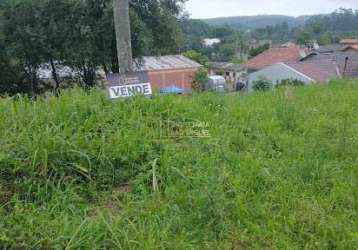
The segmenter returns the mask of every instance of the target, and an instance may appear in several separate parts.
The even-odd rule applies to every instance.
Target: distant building
[[[143,71],[148,73],[149,79],[153,89],[158,89],[169,86],[174,85],[180,88],[187,89],[185,90],[192,89],[192,84],[193,78],[195,74],[202,66],[202,65],[185,57],[181,55],[168,55],[170,56],[148,57],[143,57],[142,61],[135,66],[135,71]]]
[[[211,47],[222,42],[221,41],[219,38],[205,38],[207,39],[203,39],[203,45],[206,47]]]
[[[140,60],[134,60],[133,66],[134,72],[146,72],[153,89],[158,89],[174,85],[180,88],[189,90],[192,89],[192,83],[195,73],[203,66],[196,62],[188,58],[181,55],[171,55],[167,56],[149,57],[144,57]],[[56,62],[57,77],[61,82],[65,80],[76,80],[80,81],[81,77],[81,72],[72,68]],[[40,80],[53,84],[53,73],[50,64],[42,64],[37,73]],[[96,80],[99,85],[103,85],[107,83],[109,78],[106,74],[103,69],[98,68],[96,71]],[[111,79],[118,79],[118,74],[109,74]]]
[[[269,80],[275,85],[279,83],[284,80],[298,80],[303,82],[306,84],[310,84],[318,82],[322,82],[341,77],[341,75],[337,65],[331,61],[322,60],[314,62],[310,61],[304,62],[292,62],[278,63],[265,68],[255,72],[249,75],[248,85],[248,89],[252,90],[254,84],[261,76]]]
[[[314,51],[310,53],[305,57],[297,60],[282,62],[266,67],[249,75],[249,89],[252,88],[254,82],[260,77],[264,77],[276,84],[283,80],[290,79],[300,80],[307,84],[328,81],[332,79],[345,77],[350,78],[358,78],[358,50],[356,50],[355,46],[349,46],[343,49],[335,50],[335,47],[324,49],[320,51]]]
[[[287,42],[279,46],[285,48],[295,47],[298,45],[295,43],[290,41],[288,42]]]
[[[253,58],[252,58],[242,65],[244,67],[250,72],[254,72],[262,69],[269,66],[276,64],[280,62],[292,61],[296,61],[306,56],[306,50],[302,49],[298,46],[293,46],[295,47],[288,47],[272,48],[260,54]]]
[[[311,53],[306,57],[301,59],[302,62],[311,62],[313,63],[323,61],[327,61],[332,62],[336,64],[341,75],[345,77],[352,78],[358,78],[358,48],[355,46],[347,46],[345,48],[328,52],[330,51],[325,51],[322,53],[316,51]]]
[[[219,62],[212,62],[208,64],[209,74],[210,75],[222,75],[225,79],[228,85],[228,89],[232,91],[235,87],[235,84],[239,81],[245,81],[246,79],[247,73],[245,69],[240,65],[231,63]]]

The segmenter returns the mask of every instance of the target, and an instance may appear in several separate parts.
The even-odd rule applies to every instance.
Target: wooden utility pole
[[[114,19],[116,36],[117,48],[119,68],[119,72],[123,74],[123,73],[127,73],[132,71],[132,59],[131,36],[130,22],[129,11],[129,0],[113,0]]]

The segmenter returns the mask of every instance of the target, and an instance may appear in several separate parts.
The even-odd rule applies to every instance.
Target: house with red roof
[[[264,55],[258,56],[249,61],[246,65],[252,68],[248,78],[248,88],[251,89],[255,81],[262,77],[264,77],[269,80],[274,84],[280,83],[281,81],[290,79],[302,81],[306,84],[328,81],[332,79],[345,77],[350,78],[358,78],[358,45],[348,45],[342,49],[326,50],[313,50],[304,57],[294,57],[292,52],[292,60],[287,54],[291,53],[274,53],[270,51]],[[299,52],[300,56],[301,56],[305,53]],[[261,67],[264,65],[269,65],[266,67]],[[281,61],[278,61],[280,57]]]
[[[286,47],[272,48],[264,52],[249,60],[245,63],[242,66],[247,69],[249,73],[254,72],[281,62],[293,61],[297,61],[306,55],[307,51],[303,49],[298,46],[293,46],[291,47]]]

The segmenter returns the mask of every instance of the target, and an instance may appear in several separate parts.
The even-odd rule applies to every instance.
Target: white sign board
[[[112,99],[121,98],[132,97],[138,95],[146,95],[144,96],[152,95],[152,91],[150,83],[141,83],[137,84],[125,85],[117,86],[113,86],[109,87],[109,92],[111,100]]]
[[[149,78],[147,72],[131,72],[133,73],[128,73],[120,75],[118,74],[111,74],[107,76],[108,84],[107,88],[109,92],[110,99],[124,98],[131,97],[138,95],[152,96],[152,90],[151,85],[149,82]]]

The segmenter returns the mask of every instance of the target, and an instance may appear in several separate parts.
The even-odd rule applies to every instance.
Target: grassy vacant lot
[[[332,82],[330,85],[280,89],[271,92],[240,95],[205,94],[194,96],[159,97],[152,100],[141,98],[129,101],[108,101],[105,93],[98,91],[87,93],[77,89],[64,92],[59,98],[51,96],[34,101],[20,97],[0,99],[0,249],[265,249],[358,249],[358,82]]]

